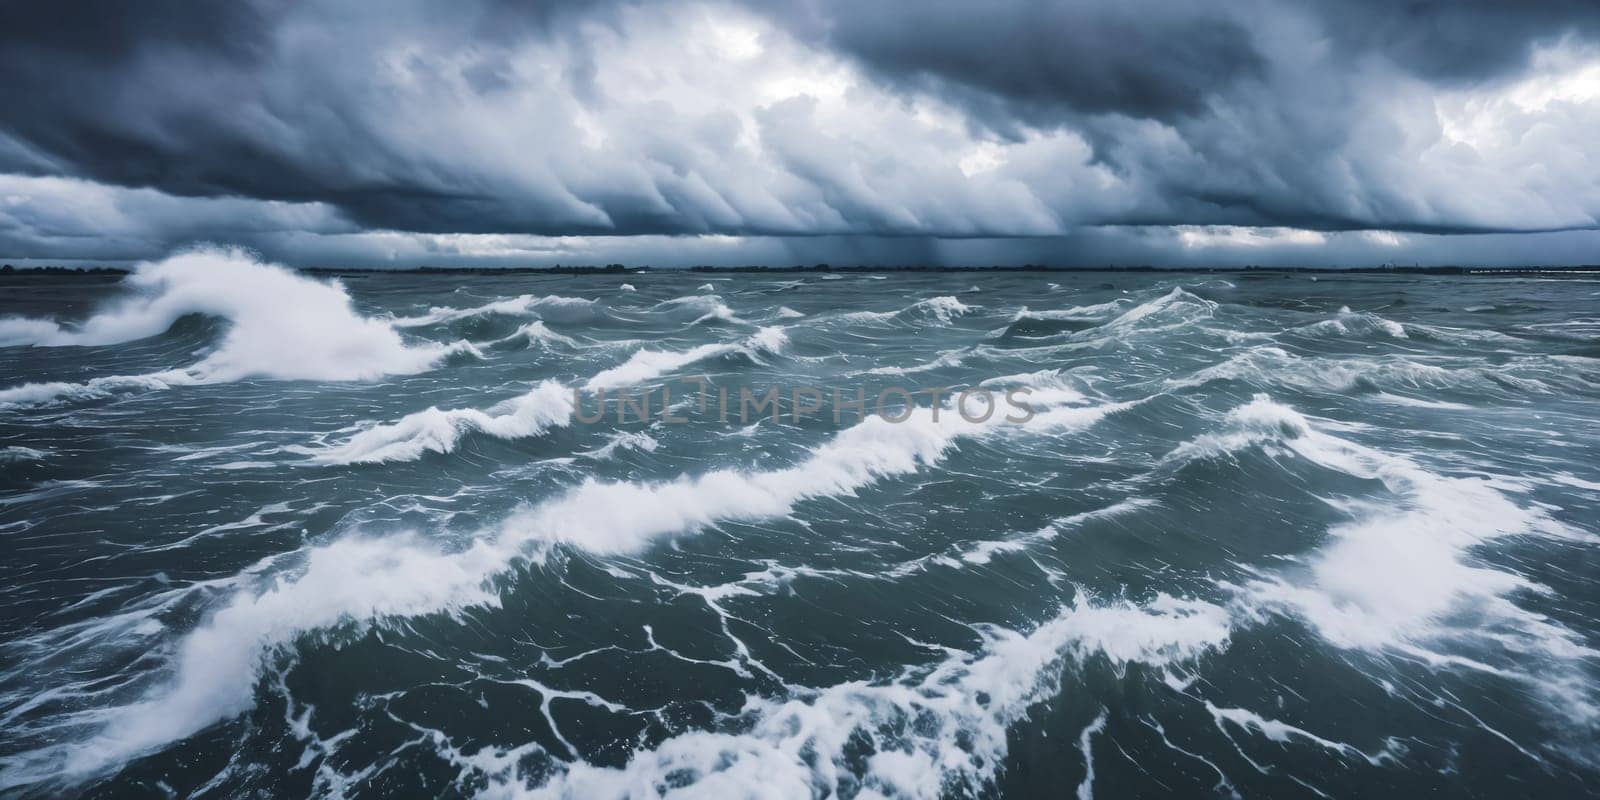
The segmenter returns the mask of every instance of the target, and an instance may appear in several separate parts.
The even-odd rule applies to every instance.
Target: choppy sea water
[[[1591,277],[1063,273],[297,275],[225,253],[198,253],[147,266],[127,278],[0,277],[0,795],[29,796],[712,796],[1583,796],[1600,787],[1600,282]],[[997,413],[925,392],[906,410],[897,389],[990,389]],[[781,407],[740,418],[738,392],[775,389]],[[1012,414],[1005,392],[1027,397],[1028,415]],[[833,408],[833,389],[867,407]]]

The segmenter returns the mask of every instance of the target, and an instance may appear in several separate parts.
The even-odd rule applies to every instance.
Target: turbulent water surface
[[[1600,425],[1600,282],[1587,278],[1085,273],[468,275],[301,276],[225,252],[194,252],[115,278],[11,275],[0,285],[0,794],[30,796],[955,796],[974,795],[1575,796],[1600,790]],[[991,388],[999,408],[986,420],[966,401],[920,393],[909,411],[894,388]],[[739,389],[783,392],[780,414],[738,415]],[[1011,414],[1005,391],[1026,395],[1029,414]],[[868,406],[834,408],[833,389]]]

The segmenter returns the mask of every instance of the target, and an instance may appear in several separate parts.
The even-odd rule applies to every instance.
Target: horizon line
[[[544,274],[741,273],[872,273],[889,272],[912,273],[964,272],[1131,273],[1230,273],[1253,272],[1267,273],[1422,274],[1449,275],[1524,273],[1600,273],[1600,264],[1572,265],[1502,265],[1498,266],[1424,265],[1301,266],[1293,265],[1199,266],[1118,265],[1062,266],[1043,264],[1001,265],[839,265],[823,263],[812,265],[749,265],[727,266],[704,265],[672,266],[613,264],[601,265],[505,266],[444,266],[426,265],[387,267],[354,266],[283,266],[301,273],[385,273],[440,274],[463,273]],[[20,265],[0,263],[0,274],[106,275],[132,273],[134,268],[125,266],[45,265]]]

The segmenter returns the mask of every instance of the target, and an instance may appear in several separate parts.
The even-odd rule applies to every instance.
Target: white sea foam
[[[1003,422],[972,423],[948,409],[937,415],[923,407],[898,424],[875,416],[843,431],[792,467],[767,471],[720,470],[660,483],[604,483],[590,480],[553,499],[514,514],[463,549],[447,552],[417,537],[368,538],[352,535],[305,550],[302,567],[258,591],[242,591],[176,645],[168,680],[134,703],[95,712],[104,725],[89,740],[53,746],[16,757],[18,781],[55,773],[85,777],[182,738],[251,707],[261,656],[305,633],[370,622],[379,618],[453,612],[469,606],[498,603],[489,580],[524,558],[536,557],[551,545],[564,544],[601,555],[638,551],[662,536],[696,531],[720,521],[769,519],[784,516],[805,499],[848,495],[884,478],[903,475],[939,461],[958,439],[1001,430]],[[1165,644],[1152,641],[1148,627],[1082,621],[1071,625],[1088,626],[1109,643],[1102,648],[1116,660]],[[1082,428],[1130,404],[1059,409],[1039,415],[1025,425],[1034,431]]]
[[[713,294],[706,295],[692,295],[673,298],[657,304],[652,308],[661,311],[669,311],[683,309],[700,314],[693,322],[697,324],[710,320],[715,320],[743,324],[749,324],[746,320],[736,315],[722,300],[720,296]],[[700,288],[710,290],[710,284]]]
[[[951,323],[954,318],[971,312],[975,307],[962,303],[958,298],[951,296],[937,296],[917,301],[909,306],[896,311],[880,312],[864,311],[852,312],[840,315],[839,319],[847,321],[877,323],[903,319],[930,319],[938,324],[945,325]]]
[[[650,749],[637,751],[622,768],[571,763],[548,777],[521,776],[503,759],[476,759],[476,765],[489,767],[492,783],[486,798],[632,797],[661,795],[656,787],[674,785],[683,796],[730,797],[799,797],[832,796],[935,798],[951,794],[980,795],[990,786],[1008,751],[1007,731],[1030,707],[1054,694],[1064,663],[1104,657],[1117,667],[1137,661],[1160,668],[1225,645],[1230,629],[1224,610],[1207,603],[1161,595],[1144,607],[1122,601],[1099,606],[1082,600],[1026,635],[994,627],[980,627],[984,646],[974,654],[958,653],[932,666],[913,669],[890,681],[844,683],[820,689],[799,689],[782,698],[749,697],[742,711],[713,730],[682,733]]]
[[[474,317],[491,315],[528,316],[543,312],[547,313],[584,314],[591,312],[595,301],[588,299],[556,295],[540,296],[525,294],[514,297],[498,299],[478,306],[459,308],[443,306],[434,307],[426,314],[392,318],[389,323],[398,327],[420,327]]]
[[[1106,303],[1058,312],[1046,311],[1042,312],[1024,311],[1018,314],[1017,321],[1030,318],[1098,322],[1093,325],[1064,335],[1066,340],[1057,342],[1044,349],[1063,350],[1099,349],[1126,345],[1159,334],[1169,335],[1184,328],[1195,327],[1214,316],[1217,304],[1177,287],[1162,295],[1128,308],[1124,302]],[[1205,332],[1231,339],[1248,336],[1229,330],[1208,328]]]
[[[71,331],[62,328],[60,324],[50,319],[15,316],[0,317],[0,347],[31,345],[49,346],[54,343],[70,339]]]
[[[1104,707],[1096,717],[1081,733],[1079,737],[1079,750],[1085,761],[1085,776],[1078,786],[1076,793],[1077,800],[1092,800],[1095,774],[1092,747],[1093,737],[1102,732],[1106,726],[1107,714]]]
[[[0,449],[0,464],[25,462],[30,461],[43,461],[51,455],[50,451],[21,446],[7,446]]]
[[[621,365],[604,370],[591,377],[584,387],[591,391],[609,390],[641,384],[683,367],[711,358],[732,353],[742,353],[759,361],[762,356],[780,354],[787,341],[787,335],[781,327],[769,326],[760,329],[754,334],[741,341],[700,345],[686,351],[665,351],[640,349]]]
[[[1555,484],[1585,489],[1591,491],[1600,492],[1600,482],[1590,481],[1582,479],[1569,473],[1561,472],[1554,472],[1544,476],[1545,481]]]
[[[552,330],[541,320],[534,320],[519,327],[515,332],[494,342],[498,344],[521,340],[526,342],[529,347],[540,346],[559,345],[567,347],[580,347],[579,342],[572,338]]]
[[[971,312],[973,307],[963,303],[955,297],[947,296],[939,296],[920,301],[912,308],[924,311],[943,323],[948,323],[955,317]]]
[[[1019,394],[1018,398],[1031,404],[1050,406],[1088,402],[1087,383],[1079,376],[1057,369],[1050,369],[1027,373],[1003,376],[984,380],[981,385],[987,388],[999,388],[1012,387],[1028,390]]]
[[[1380,481],[1401,501],[1393,506],[1378,506],[1331,530],[1333,541],[1317,553],[1311,565],[1309,588],[1282,581],[1266,581],[1255,587],[1262,596],[1286,601],[1312,622],[1327,639],[1342,646],[1375,647],[1430,636],[1444,615],[1463,603],[1482,606],[1481,610],[1522,617],[1501,596],[1515,590],[1534,586],[1521,576],[1467,563],[1467,549],[1505,534],[1534,532],[1553,524],[1538,510],[1521,508],[1480,478],[1443,478],[1421,469],[1412,462],[1318,432],[1293,411],[1260,397],[1233,414],[1244,427],[1272,428],[1285,434],[1283,442],[1298,454],[1328,468]]]
[[[931,361],[910,367],[890,366],[870,368],[865,374],[884,375],[904,375],[915,374],[944,368],[960,366],[964,360],[966,351],[962,348],[943,352]]]
[[[1229,723],[1245,731],[1256,733],[1274,742],[1282,744],[1296,739],[1309,742],[1327,750],[1343,756],[1362,760],[1374,766],[1381,766],[1388,760],[1392,760],[1392,755],[1387,749],[1376,754],[1369,754],[1349,744],[1331,740],[1290,724],[1267,718],[1246,709],[1218,707],[1206,700],[1204,705],[1219,729],[1226,733],[1227,729],[1224,723]]]
[[[1428,400],[1392,394],[1385,392],[1380,392],[1372,396],[1374,400],[1388,404],[1440,410],[1463,411],[1470,411],[1473,407],[1466,404],[1446,401]]]
[[[1126,310],[1132,303],[1129,299],[1122,298],[1108,302],[1058,309],[1033,310],[1025,307],[1016,314],[1014,319],[1057,320],[1077,321],[1084,320],[1102,320]]]
[[[1083,323],[1099,323],[1127,307],[1127,301],[1121,301],[1061,309],[1049,309],[1037,310],[1023,307],[1013,315],[1012,322],[1035,321],[1049,321]]]
[[[1340,307],[1337,317],[1293,329],[1292,332],[1316,336],[1332,335],[1337,336],[1360,335],[1376,332],[1395,338],[1409,338],[1404,325],[1369,312],[1354,312],[1347,307]]]
[[[198,382],[185,370],[167,370],[144,375],[100,377],[81,382],[68,382],[54,381],[31,383],[0,390],[0,408],[46,405],[64,401],[101,399],[127,393],[162,390],[177,386],[193,385]]]
[[[875,416],[841,432],[795,467],[764,472],[714,471],[669,482],[648,484],[585,482],[561,499],[512,516],[506,521],[502,535],[526,541],[568,542],[594,553],[635,552],[662,534],[697,529],[720,520],[750,520],[786,516],[795,504],[807,498],[848,494],[879,479],[913,472],[921,466],[937,462],[959,437],[979,434],[995,424],[969,423],[960,415],[946,409],[935,422],[929,409],[921,409],[899,424]],[[1097,419],[1104,409],[1093,409],[1100,414],[1085,414],[1084,419]]]
[[[66,778],[84,777],[197,732],[213,722],[250,708],[262,653],[304,632],[384,615],[421,614],[439,610],[439,587],[449,585],[457,602],[490,602],[494,597],[481,587],[481,574],[472,577],[461,572],[476,566],[470,558],[446,559],[423,543],[348,537],[310,550],[299,577],[275,583],[259,594],[245,591],[179,642],[172,661],[171,682],[136,702],[95,713],[105,727],[88,742],[53,746],[13,759],[4,782],[39,780],[58,774]]]
[[[1498,348],[1517,347],[1525,342],[1522,338],[1494,330],[1478,328],[1462,328],[1449,326],[1409,323],[1407,327],[1414,334],[1416,338],[1454,343],[1477,348],[1494,347]],[[1583,324],[1579,323],[1566,332],[1581,336]],[[1549,327],[1537,325],[1529,327]]]
[[[635,450],[645,452],[653,452],[659,447],[659,443],[654,437],[642,432],[621,431],[614,434],[610,437],[605,445],[587,454],[597,460],[602,460],[612,457],[618,450]]]
[[[1535,376],[1517,373],[1516,367],[1447,367],[1402,357],[1356,358],[1300,357],[1278,347],[1261,346],[1239,353],[1218,364],[1199,370],[1188,376],[1167,380],[1170,388],[1198,387],[1217,380],[1240,380],[1256,386],[1286,386],[1308,391],[1345,392],[1364,387],[1403,390],[1470,390],[1480,394],[1503,393],[1509,388],[1532,392],[1549,391],[1549,385]]]
[[[1519,676],[1547,694],[1562,711],[1590,726],[1600,719],[1585,686],[1581,662],[1600,656],[1574,633],[1542,615],[1522,609],[1510,598],[1517,593],[1549,591],[1523,576],[1476,562],[1472,550],[1496,538],[1516,534],[1564,534],[1566,530],[1537,507],[1523,508],[1504,495],[1489,478],[1448,478],[1430,473],[1407,458],[1378,451],[1317,430],[1304,416],[1259,394],[1253,401],[1229,413],[1226,432],[1204,436],[1177,449],[1169,459],[1191,459],[1235,450],[1269,441],[1325,468],[1382,483],[1395,499],[1386,502],[1344,503],[1353,518],[1330,529],[1331,540],[1296,566],[1263,573],[1239,588],[1241,607],[1252,614],[1281,609],[1308,622],[1326,641],[1343,648],[1396,652],[1439,665],[1485,669],[1497,674]],[[1488,665],[1504,648],[1539,665],[1530,671],[1526,659],[1498,668]],[[1469,656],[1437,650],[1476,646],[1483,652]]]
[[[600,391],[637,385],[698,361],[739,350],[741,345],[728,343],[699,345],[687,351],[662,351],[641,349],[632,354],[623,364],[599,372],[587,381],[585,388],[590,391]]]
[[[162,261],[142,263],[124,281],[134,295],[108,305],[77,326],[59,326],[31,342],[40,346],[107,345],[158,335],[186,314],[202,314],[226,319],[230,324],[220,343],[195,365],[142,375],[102,377],[79,383],[50,382],[26,384],[0,391],[0,406],[41,404],[62,399],[98,398],[118,393],[198,384],[225,383],[251,378],[335,381],[364,380],[425,370],[452,352],[476,352],[468,343],[408,345],[388,322],[359,316],[341,284],[314,280],[274,265],[260,263],[238,250],[205,249],[185,252]]]
[[[1112,518],[1157,506],[1157,501],[1136,497],[1124,500],[1107,507],[1080,513],[1054,520],[1048,525],[1038,530],[1001,540],[980,541],[962,548],[956,555],[961,562],[977,565],[988,564],[998,553],[1024,551],[1038,543],[1060,536],[1064,531],[1075,529],[1087,522]],[[914,562],[893,571],[903,574],[920,571],[921,563]],[[954,557],[941,555],[929,560],[941,563],[954,563]]]
[[[544,381],[524,395],[497,404],[487,410],[467,409],[442,410],[434,407],[407,415],[397,422],[373,426],[360,431],[344,443],[313,455],[315,463],[339,465],[418,460],[425,452],[448,453],[453,451],[462,437],[475,432],[503,439],[515,439],[538,435],[551,428],[568,424],[573,412],[572,392],[555,381]]]
[[[1137,327],[1142,330],[1163,330],[1187,324],[1199,319],[1211,317],[1217,307],[1216,303],[1197,296],[1178,286],[1165,295],[1140,304],[1122,313],[1105,324],[1107,328],[1126,328]]]

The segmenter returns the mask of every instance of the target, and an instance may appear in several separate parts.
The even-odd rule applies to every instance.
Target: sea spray
[[[32,405],[63,399],[92,399],[119,393],[201,384],[227,383],[252,378],[283,380],[352,381],[425,371],[453,352],[477,353],[470,344],[408,343],[390,323],[358,314],[342,284],[311,279],[279,266],[261,263],[239,249],[196,249],[156,262],[141,263],[125,280],[128,295],[111,302],[77,325],[31,322],[30,344],[46,347],[109,345],[160,335],[182,316],[198,314],[220,318],[229,323],[221,339],[200,361],[188,366],[142,375],[102,377],[82,382],[51,381],[25,384],[0,390],[0,405]]]

